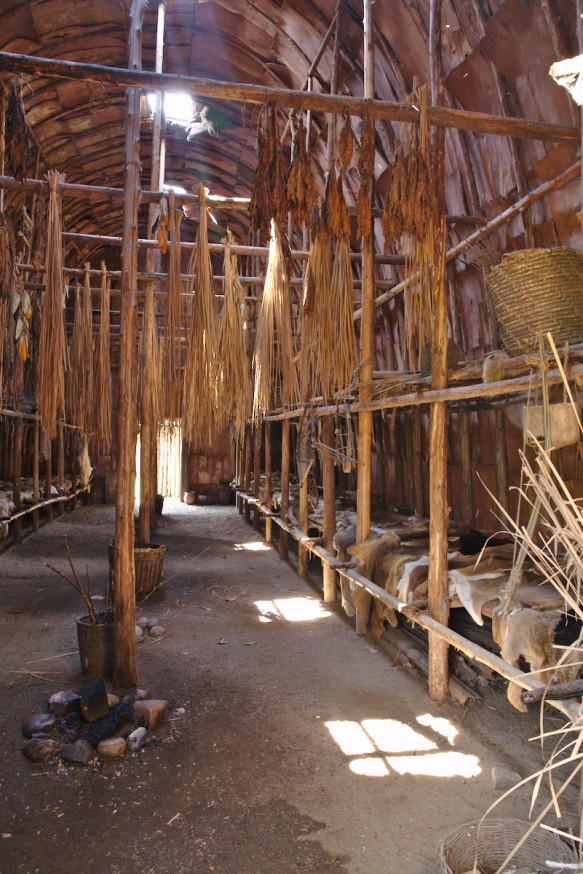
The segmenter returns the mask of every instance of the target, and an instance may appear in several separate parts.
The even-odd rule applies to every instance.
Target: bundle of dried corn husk
[[[357,213],[359,234],[363,237],[368,237],[372,232],[372,185],[374,177],[375,133],[374,121],[370,118],[369,101],[364,101],[362,120],[362,130],[358,165],[361,181],[357,201]]]
[[[290,302],[288,291],[288,278],[281,235],[277,224],[272,220],[268,263],[262,301],[257,325],[256,342],[254,357],[255,379],[253,407],[253,418],[258,421],[260,414],[270,409],[274,398],[279,395],[286,405],[291,406],[299,402],[299,389],[298,376],[295,361],[295,345],[292,332]]]
[[[300,369],[302,392],[303,397],[313,397],[321,394],[326,402],[334,390],[334,359],[336,352],[336,325],[334,321],[331,306],[330,266],[328,248],[328,238],[321,228],[314,238],[305,275],[301,319]]]
[[[91,434],[94,416],[92,326],[92,305],[90,279],[90,264],[85,262],[85,274],[83,291],[77,286],[75,293],[75,307],[70,356],[71,369],[70,376],[70,413],[72,421],[78,425],[84,434]]]
[[[262,107],[258,121],[257,144],[257,168],[252,187],[250,209],[250,225],[252,230],[260,230],[265,234],[269,233],[270,222],[272,218],[277,222],[283,222],[287,218],[288,206],[281,148],[279,138],[275,105],[268,104]]]
[[[199,223],[195,245],[188,269],[191,279],[190,291],[193,295],[187,328],[187,346],[183,390],[183,429],[186,440],[200,448],[212,445],[217,419],[216,349],[217,333],[212,265],[208,241],[207,208],[208,189],[201,185],[199,189]]]
[[[95,422],[94,426],[98,443],[102,451],[107,452],[111,445],[112,436],[111,431],[111,366],[110,343],[110,287],[105,262],[101,262],[101,282],[100,321],[98,343],[95,353],[95,383],[94,388],[95,410]]]
[[[37,401],[41,425],[52,438],[56,435],[57,415],[63,413],[65,396],[64,378],[67,356],[65,337],[63,294],[64,287],[63,272],[61,198],[58,192],[58,185],[65,180],[65,175],[55,171],[49,171],[48,176],[50,189],[47,234],[45,288],[40,337],[38,362]]]
[[[224,258],[224,303],[219,321],[218,344],[218,390],[221,406],[219,412],[222,423],[233,426],[234,434],[237,441],[242,442],[251,400],[251,382],[250,363],[247,351],[247,341],[245,305],[245,293],[238,274],[236,257],[232,252],[230,246],[232,239],[229,230]]]
[[[295,141],[295,151],[287,182],[287,196],[293,220],[299,224],[309,221],[313,209],[317,203],[317,190],[307,150],[303,119],[303,115],[301,114]]]
[[[13,82],[10,92],[6,114],[5,131],[6,165],[9,173],[21,182],[26,174],[26,165],[30,153],[26,125],[25,114],[21,89]]]
[[[163,382],[165,418],[171,421],[177,421],[181,415],[182,383],[182,365],[181,332],[182,328],[181,295],[182,285],[181,268],[180,224],[183,212],[176,209],[174,191],[169,192],[169,205],[171,241],[166,302],[166,317],[164,337]]]

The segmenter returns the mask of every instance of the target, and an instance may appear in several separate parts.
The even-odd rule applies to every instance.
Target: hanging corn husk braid
[[[247,339],[245,327],[245,293],[238,274],[236,257],[231,251],[230,246],[232,238],[229,230],[224,254],[224,303],[219,322],[217,357],[219,364],[218,380],[221,418],[224,425],[232,425],[235,439],[242,442],[251,401],[251,382],[250,363],[247,351]]]
[[[101,286],[99,335],[97,347],[95,353],[95,371],[96,375],[94,388],[95,408],[95,431],[100,451],[107,453],[110,448],[112,439],[111,428],[111,365],[110,342],[110,285],[105,262],[101,262]]]
[[[199,188],[199,223],[195,245],[188,269],[190,279],[191,306],[187,329],[187,348],[183,392],[183,427],[185,438],[198,448],[205,448],[212,444],[216,428],[217,411],[216,360],[216,341],[217,333],[212,265],[208,240],[207,211],[208,190],[202,184]]]
[[[276,223],[272,220],[268,263],[261,306],[258,319],[254,359],[255,377],[253,411],[254,420],[258,421],[261,414],[270,409],[274,401],[280,402],[284,401],[286,405],[293,406],[299,402],[299,388],[298,375],[295,362],[295,346],[292,330],[288,279],[280,231]]]
[[[64,285],[63,278],[62,224],[61,211],[61,198],[58,192],[58,185],[65,180],[65,175],[55,171],[49,171],[48,176],[50,188],[47,235],[45,289],[40,338],[38,362],[37,404],[42,428],[47,430],[51,438],[56,436],[57,416],[64,412],[64,376],[67,354],[66,349],[63,298]]]
[[[180,226],[183,211],[176,209],[174,191],[170,190],[169,197],[170,232],[171,239],[167,288],[166,309],[164,372],[165,417],[172,421],[177,421],[181,415],[182,387],[182,363],[181,340],[182,317],[181,310],[181,292],[182,288],[181,267]]]
[[[92,304],[90,280],[90,264],[85,262],[85,274],[83,291],[78,286],[75,292],[75,309],[70,356],[71,368],[69,384],[70,388],[70,413],[73,422],[78,425],[82,432],[87,435],[92,432],[94,416],[93,385],[92,315]]]

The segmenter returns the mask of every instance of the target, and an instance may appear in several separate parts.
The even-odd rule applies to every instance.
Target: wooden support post
[[[151,528],[156,522],[154,511],[156,490],[155,469],[152,463],[152,451],[157,443],[157,422],[153,411],[154,371],[154,352],[149,343],[143,342],[141,354],[141,375],[140,421],[141,427],[139,537],[141,543],[150,543]],[[160,148],[161,138],[162,94],[158,92],[158,104],[155,110],[152,135],[151,173],[150,184],[151,190],[158,190],[163,182],[160,171],[161,167]],[[149,281],[146,286],[142,334],[145,339],[152,335],[155,325],[154,281]],[[164,33],[166,4],[164,0],[160,0],[158,8],[156,51],[156,72],[162,72],[163,66]],[[156,265],[157,251],[149,248],[146,252],[146,272],[154,272]],[[156,204],[150,204],[148,214],[148,236],[152,235],[151,230],[155,215]]]
[[[281,470],[281,505],[280,512],[282,520],[287,523],[289,520],[289,488],[290,466],[290,422],[285,420],[282,424]],[[279,552],[280,558],[286,560],[288,557],[288,533],[282,528],[280,528],[279,543]]]
[[[15,513],[21,510],[21,482],[22,464],[23,442],[23,419],[18,417],[15,421],[13,435],[14,442],[13,463],[13,502],[15,506]],[[21,519],[19,518],[13,522],[12,531],[15,543],[21,541]]]
[[[261,424],[257,423],[253,437],[253,458],[254,480],[254,497],[259,499],[260,491],[260,480],[261,472],[260,467],[261,445]],[[254,530],[259,530],[261,514],[258,506],[254,504],[253,511],[253,526]]]
[[[125,155],[125,189],[123,219],[122,275],[120,314],[118,449],[118,474],[116,508],[114,581],[115,585],[114,618],[114,661],[113,680],[117,689],[137,686],[137,671],[135,625],[134,507],[135,497],[136,405],[137,374],[136,361],[137,240],[140,158],[140,90],[131,87],[127,95],[127,113]],[[130,19],[129,68],[138,70],[141,65],[141,37],[143,17],[148,0],[132,0]]]
[[[39,422],[36,418],[34,421],[33,444],[33,500],[36,504],[40,499],[39,474],[39,449],[40,427]],[[32,510],[32,531],[37,533],[39,525],[39,514],[38,510]]]
[[[252,445],[252,430],[251,425],[246,425],[245,450],[245,492],[249,493],[251,486],[251,467]],[[244,507],[244,519],[247,524],[251,524],[251,519],[249,502],[245,500]]]
[[[447,572],[448,524],[447,463],[447,402],[438,402],[431,407],[429,452],[430,474],[430,544],[428,594],[430,616],[446,627],[449,620],[449,597]],[[442,389],[447,387],[447,301],[445,255],[446,239],[444,179],[444,130],[432,130],[432,150],[435,155],[435,180],[438,209],[435,224],[436,242],[434,252],[433,276],[434,312],[432,366],[432,388]],[[429,633],[429,694],[432,699],[440,703],[446,700],[449,691],[448,644],[441,636]],[[441,0],[430,0],[430,55],[432,104],[437,105],[443,102],[443,77],[441,59]]]
[[[265,449],[265,473],[266,481],[264,502],[267,507],[271,507],[272,484],[272,454],[271,431],[271,422],[264,422]],[[271,544],[273,539],[272,526],[272,518],[269,516],[265,516],[265,538],[267,543]]]
[[[57,486],[60,491],[63,489],[65,476],[65,455],[64,432],[64,425],[62,421],[59,421],[57,427]],[[64,501],[56,505],[56,509],[57,515],[62,516],[65,510],[65,506]]]
[[[336,532],[335,487],[335,466],[334,459],[331,453],[335,446],[334,416],[325,416],[322,423],[322,442],[324,446],[329,447],[330,452],[324,452],[321,457],[321,461],[323,481],[323,546],[329,553],[333,554],[333,539]],[[336,595],[337,573],[325,560],[322,564],[323,576],[323,598],[326,603],[332,603],[336,601]]]
[[[471,460],[471,450],[469,420],[470,413],[466,410],[464,404],[459,404],[459,429],[460,451],[461,495],[461,518],[464,525],[473,526],[474,517],[473,510],[473,472]]]
[[[508,460],[506,439],[504,410],[500,407],[495,407],[495,414],[496,436],[496,453],[497,463],[496,467],[497,475],[497,495],[498,501],[504,510],[507,511],[509,506],[508,500],[509,494],[508,471]]]
[[[424,502],[421,447],[421,420],[419,407],[414,407],[412,411],[411,423],[412,433],[413,473],[414,501],[414,512],[422,516],[424,515]]]
[[[309,500],[308,477],[306,477],[299,490],[299,528],[303,535],[307,535],[309,528]],[[308,562],[310,557],[308,548],[300,542],[298,544],[298,572],[300,576],[306,577],[308,572]]]
[[[50,499],[52,496],[52,445],[50,435],[45,430],[43,437],[43,441],[45,445],[46,453],[45,476],[45,499]],[[51,523],[53,516],[53,509],[52,505],[48,505],[46,511],[47,521]]]

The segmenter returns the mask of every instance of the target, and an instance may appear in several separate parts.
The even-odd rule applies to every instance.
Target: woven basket
[[[551,332],[556,345],[583,340],[583,252],[572,248],[562,247],[553,249],[536,249],[519,251],[504,256],[501,262],[490,270],[485,280],[498,325],[502,347],[509,355],[517,355],[538,350],[538,331]]]
[[[114,647],[113,624],[110,617],[105,613],[99,613],[95,615],[101,624],[91,624],[89,615],[83,616],[77,619],[77,632],[81,670],[84,675],[89,678],[106,677],[111,677],[113,672],[113,651]],[[110,621],[104,623],[106,617]]]
[[[135,592],[137,597],[144,597],[156,589],[160,583],[164,559],[169,549],[164,545],[136,543],[134,549],[135,577]],[[108,550],[110,571],[113,575],[115,556],[115,544],[113,539],[109,544]]]
[[[459,874],[473,870],[474,863],[482,874],[494,874],[531,825],[521,820],[485,820],[478,829],[478,823],[471,822],[457,828],[444,838],[438,849],[438,864],[435,869],[435,874]],[[577,854],[568,844],[555,834],[537,828],[512,858],[510,868],[525,866],[530,867],[534,870],[547,870],[546,861],[572,863],[577,861]]]

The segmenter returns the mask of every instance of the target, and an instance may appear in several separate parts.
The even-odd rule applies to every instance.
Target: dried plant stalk
[[[21,89],[13,82],[10,92],[6,115],[5,141],[6,151],[6,165],[9,173],[21,182],[26,174],[26,165],[30,153],[26,126],[25,113]]]
[[[339,241],[336,246],[333,263],[330,287],[331,291],[331,323],[334,327],[335,335],[333,341],[333,349],[331,374],[332,382],[338,392],[342,392],[352,380],[356,364],[356,349],[353,314],[354,310],[354,292],[352,268],[348,243],[344,241]]]
[[[330,267],[328,249],[328,238],[322,230],[316,237],[312,246],[304,280],[304,289],[301,320],[300,371],[303,397],[314,397],[320,393],[327,402],[334,389],[334,359],[336,352],[336,327],[331,308]]]
[[[95,354],[95,429],[98,443],[102,451],[107,452],[110,448],[112,439],[111,428],[111,367],[110,344],[110,287],[105,263],[101,261],[101,289],[99,334],[98,343]]]
[[[339,154],[344,168],[347,169],[352,160],[354,144],[354,133],[352,127],[351,118],[348,109],[344,108],[342,115],[343,121],[343,126],[340,133],[339,142]]]
[[[247,334],[245,324],[245,293],[238,274],[236,257],[228,244],[225,249],[224,262],[224,303],[219,322],[217,359],[219,363],[218,382],[222,425],[233,425],[234,435],[237,441],[242,442],[251,401],[251,382],[250,363],[247,351]],[[229,231],[227,243],[231,244],[231,236]]]
[[[287,219],[288,205],[282,155],[278,132],[276,109],[274,105],[263,105],[259,116],[257,138],[257,167],[252,187],[250,209],[250,226],[252,230],[259,230],[268,235],[271,219],[281,223]]]
[[[253,409],[254,420],[258,421],[260,414],[269,409],[275,396],[279,394],[288,406],[299,403],[299,390],[298,375],[295,362],[295,347],[291,323],[291,312],[285,259],[280,231],[276,223],[272,220],[268,263],[262,301],[257,324],[256,345],[254,356],[255,379]]]
[[[65,175],[55,171],[49,171],[48,176],[50,189],[47,234],[45,288],[38,357],[37,403],[42,428],[47,430],[51,438],[56,436],[57,415],[63,413],[65,397],[64,378],[66,363],[66,353],[63,295],[64,284],[63,279],[62,223],[61,210],[61,198],[58,192],[58,185],[65,180]]]
[[[165,417],[171,421],[177,421],[181,416],[182,382],[181,330],[182,326],[181,303],[181,290],[182,286],[181,267],[180,226],[182,211],[176,209],[174,192],[170,190],[169,197],[170,231],[171,239],[166,305],[166,319],[164,337],[164,367],[163,376]]]
[[[208,189],[201,185],[199,189],[199,223],[195,245],[188,270],[191,277],[190,292],[193,296],[187,333],[188,337],[183,390],[183,430],[186,439],[200,449],[212,444],[216,428],[217,413],[216,357],[217,335],[212,265],[208,242],[207,205]]]
[[[71,393],[70,408],[72,420],[78,425],[84,434],[90,434],[93,428],[94,418],[93,367],[92,332],[92,295],[90,283],[90,263],[85,263],[84,287],[82,292],[78,286],[75,293],[75,309],[70,358],[71,365],[70,388]]]
[[[350,219],[342,185],[342,172],[337,174],[333,166],[328,176],[322,213],[322,222],[329,234],[338,240],[348,242],[350,237]]]
[[[316,186],[307,150],[305,133],[302,114],[300,112],[300,119],[297,134],[295,140],[296,147],[287,182],[287,196],[293,220],[299,224],[309,221],[313,209],[316,205],[318,199]]]

